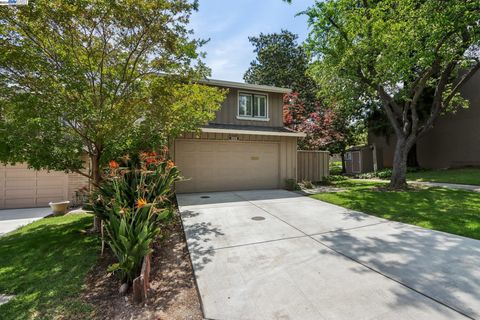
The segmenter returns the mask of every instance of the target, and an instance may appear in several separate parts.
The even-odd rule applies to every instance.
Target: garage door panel
[[[68,175],[62,172],[54,171],[49,172],[45,170],[39,171],[29,169],[27,165],[23,164],[13,166],[2,166],[0,170],[0,208],[11,208],[28,207],[47,206],[50,201],[63,201],[68,196],[67,192],[68,184]]]
[[[35,178],[26,179],[24,178],[13,178],[9,178],[8,177],[5,185],[5,188],[12,190],[13,189],[27,189],[31,188],[35,186]]]
[[[175,160],[183,176],[192,180],[177,183],[177,191],[182,192],[194,192],[249,189],[260,188],[275,188],[279,186],[279,143],[244,142],[232,141],[216,141],[208,140],[198,141],[177,140],[175,148]]]
[[[34,188],[30,187],[31,188],[18,188],[14,189],[8,188],[5,192],[5,196],[7,200],[10,199],[15,199],[34,198],[36,195],[36,191]]]
[[[42,170],[37,172],[37,177],[43,178],[44,177],[50,179],[59,178],[63,178],[65,177],[65,173],[64,172],[54,171],[50,171]]]
[[[7,168],[5,175],[6,179],[31,179],[36,177],[35,172],[26,168],[19,168],[21,169],[13,168],[9,168],[8,170]]]
[[[5,200],[5,208],[18,208],[29,207],[33,207],[37,206],[36,203],[35,198],[24,198],[12,199],[10,198]]]
[[[39,177],[37,179],[37,187],[43,188],[54,187],[62,187],[67,183],[66,178],[65,176],[49,177],[48,176],[43,178]]]
[[[37,196],[40,197],[55,197],[62,196],[64,189],[65,188],[59,187],[52,187],[48,188],[38,188],[37,191]]]

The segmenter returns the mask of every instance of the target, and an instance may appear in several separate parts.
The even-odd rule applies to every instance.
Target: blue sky
[[[251,60],[255,58],[253,48],[247,38],[262,33],[280,32],[281,29],[286,29],[299,35],[299,40],[302,41],[306,38],[308,31],[306,17],[302,16],[295,17],[296,13],[304,10],[313,4],[314,0],[293,0],[291,5],[280,0],[200,0],[199,11],[192,15],[190,26],[195,31],[195,38],[211,39],[201,50],[207,53],[205,62],[212,70],[212,78],[226,80],[243,82],[243,75],[249,66]]]

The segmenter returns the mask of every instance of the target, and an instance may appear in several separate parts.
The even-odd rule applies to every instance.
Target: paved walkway
[[[407,181],[408,184],[425,186],[430,187],[440,187],[452,189],[467,190],[469,191],[480,192],[480,186],[476,185],[457,184],[438,182],[434,182],[414,181]],[[388,182],[388,180],[376,179],[356,179],[362,181],[383,182]]]
[[[316,319],[480,319],[480,241],[385,220],[282,190],[264,190],[181,195],[177,196],[204,312],[207,319]]]
[[[10,232],[22,226],[30,223],[40,219],[52,213],[51,208],[35,208],[13,209],[6,209],[0,210],[0,236]]]

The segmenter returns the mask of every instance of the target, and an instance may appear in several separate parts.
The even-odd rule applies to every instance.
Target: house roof
[[[237,125],[221,124],[211,123],[208,125],[200,128],[202,132],[211,133],[218,133],[241,134],[263,135],[278,136],[305,137],[305,133],[300,132],[296,132],[290,129],[283,127],[252,126],[242,125]]]
[[[292,90],[288,88],[284,88],[264,85],[251,84],[240,82],[236,82],[223,80],[213,79],[205,79],[199,81],[200,83],[214,85],[216,86],[229,87],[247,90],[252,90],[268,92],[281,93],[290,93]]]

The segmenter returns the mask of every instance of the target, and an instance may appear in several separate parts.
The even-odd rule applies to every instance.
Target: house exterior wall
[[[450,114],[439,117],[434,126],[425,136],[421,138],[417,144],[417,152],[419,164],[423,167],[432,168],[442,168],[468,166],[480,166],[480,72],[477,72],[464,86],[461,91],[463,97],[469,100],[470,104],[470,108],[460,110],[454,114]]]
[[[384,168],[391,168],[393,165],[393,159],[395,147],[396,139],[395,135],[391,135],[387,137],[377,136],[369,132],[368,137],[368,145],[375,145],[381,154],[381,159],[376,158],[379,160],[379,164]]]
[[[210,123],[240,125],[274,127],[283,127],[283,94],[279,93],[265,92],[232,88],[227,88],[229,91],[220,109],[216,113],[216,118]],[[243,92],[267,95],[268,99],[268,121],[262,120],[256,120],[240,119],[237,117],[238,109],[238,96],[239,92]]]

